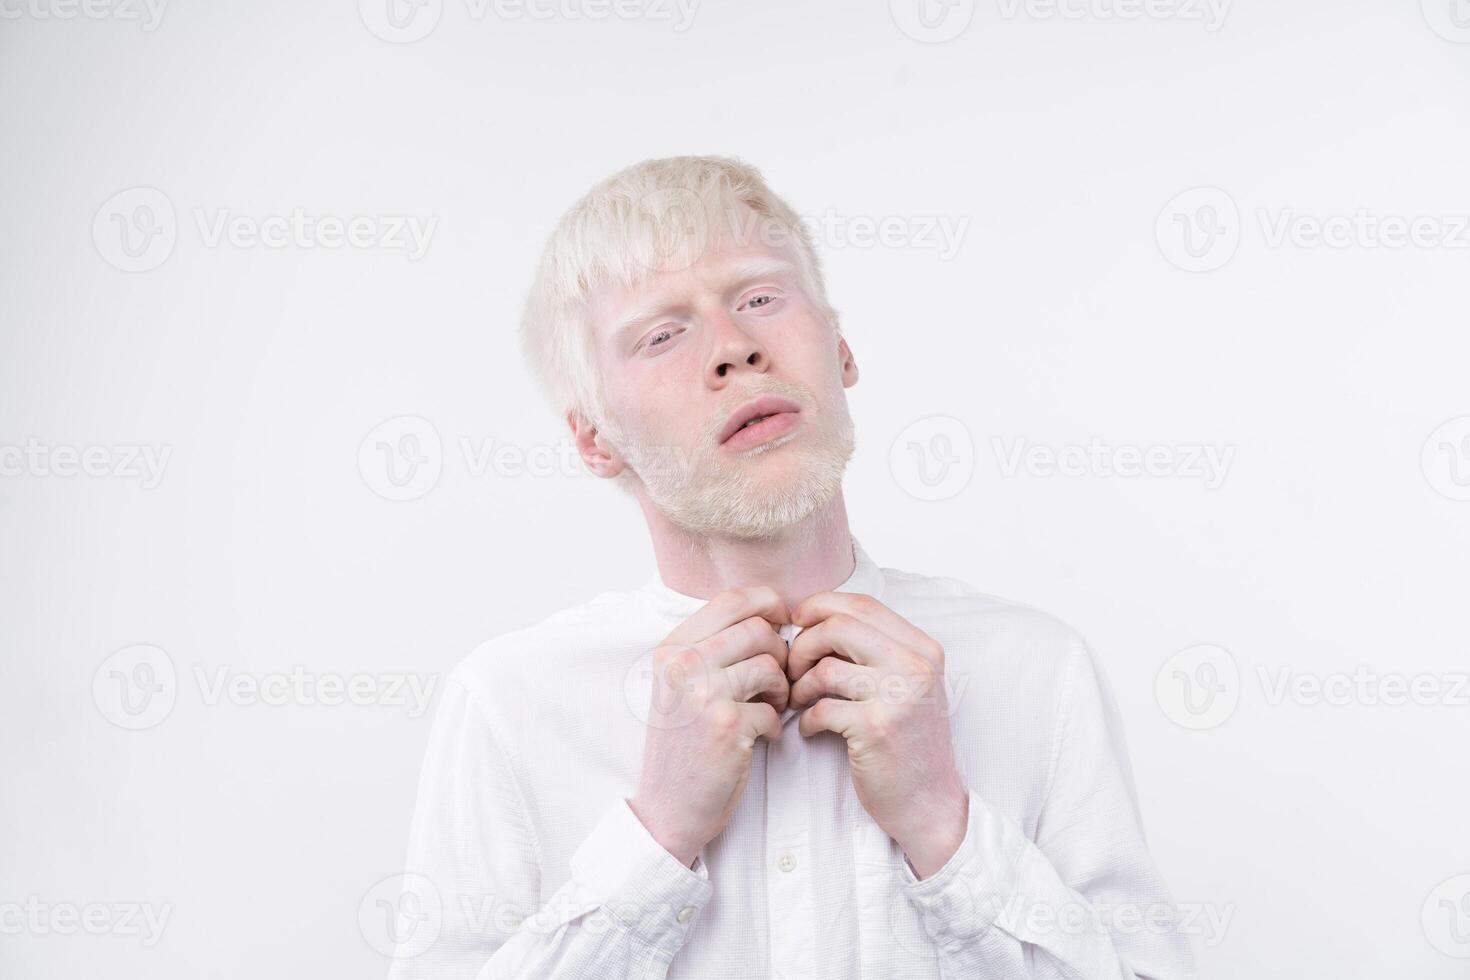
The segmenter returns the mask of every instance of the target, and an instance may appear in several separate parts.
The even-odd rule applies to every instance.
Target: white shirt
[[[918,980],[929,978],[1180,978],[1194,975],[1190,946],[1145,844],[1121,727],[1110,691],[1089,648],[1074,631],[1043,613],[978,593],[960,581],[879,568],[853,538],[856,571],[837,590],[870,594],[943,644],[956,763],[970,793],[967,835],[956,854],[928,879],[918,880],[900,849],[863,810],[852,785],[845,740],[830,731],[803,738],[788,708],[780,741],[757,740],[749,781],[726,829],[687,867],[657,843],[626,804],[637,784],[649,700],[652,649],[707,600],[676,593],[655,576],[635,590],[610,592],[483,644],[455,668],[443,689],[424,762],[408,857],[393,980],[727,978]]]

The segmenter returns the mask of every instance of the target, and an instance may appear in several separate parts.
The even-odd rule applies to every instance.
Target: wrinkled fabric
[[[879,568],[853,538],[855,571],[837,590],[873,595],[942,644],[956,763],[970,793],[967,836],[950,861],[920,881],[898,847],[864,811],[853,789],[844,739],[828,731],[803,739],[788,708],[780,741],[757,741],[748,784],[728,826],[688,867],[661,848],[629,808],[641,760],[653,648],[707,600],[676,593],[655,575],[638,589],[605,593],[527,628],[488,640],[457,666],[445,686],[426,750],[406,866],[415,917],[398,928],[392,980],[506,980],[510,978],[748,980],[752,978],[902,980],[1038,977],[1077,980],[1174,980],[1195,975],[1189,943],[1145,843],[1118,711],[1094,654],[1073,630],[1044,613],[978,593],[959,580]]]

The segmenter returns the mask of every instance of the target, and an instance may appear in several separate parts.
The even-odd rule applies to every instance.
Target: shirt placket
[[[812,980],[816,975],[815,895],[811,851],[809,756],[799,731],[797,715],[789,711],[783,715],[783,729],[780,741],[766,743],[766,800],[767,810],[765,872],[768,900],[771,970],[772,980]],[[801,628],[787,624],[778,631],[788,643]]]

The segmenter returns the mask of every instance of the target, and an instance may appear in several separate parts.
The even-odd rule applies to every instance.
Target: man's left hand
[[[858,593],[820,592],[806,598],[792,610],[792,622],[804,628],[791,643],[787,669],[792,684],[789,707],[802,709],[798,725],[802,737],[829,730],[846,738],[854,785],[859,800],[878,825],[899,844],[920,879],[939,870],[964,840],[968,816],[968,791],[955,765],[945,689],[944,647],[873,597]]]

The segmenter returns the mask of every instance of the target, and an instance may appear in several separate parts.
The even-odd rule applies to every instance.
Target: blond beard
[[[614,425],[605,435],[644,487],[652,504],[673,524],[694,535],[752,540],[768,539],[809,516],[834,499],[855,446],[853,423],[842,393],[831,402],[837,406],[831,428],[818,432],[800,430],[755,448],[737,458],[720,458],[718,433],[726,413],[718,413],[696,443],[699,448],[693,455],[667,449]],[[752,476],[750,469],[755,457],[766,452],[793,451],[783,448],[788,441],[817,439],[800,457],[801,466],[787,485],[768,488]],[[781,394],[799,402],[808,418],[814,418],[812,398],[802,389],[782,384],[767,386],[748,395]]]

